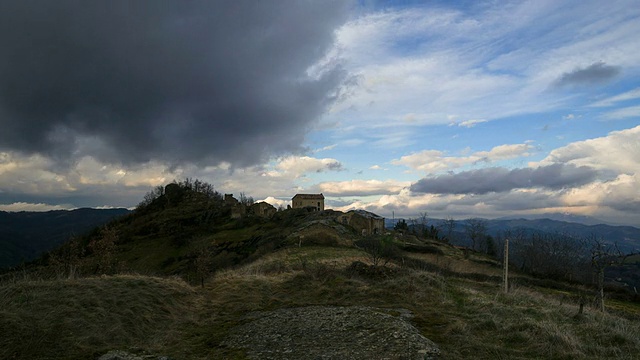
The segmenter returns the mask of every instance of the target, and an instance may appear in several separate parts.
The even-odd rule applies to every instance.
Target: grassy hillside
[[[501,290],[501,270],[499,262],[482,254],[434,241],[392,233],[383,240],[398,247],[377,266],[373,265],[372,251],[356,230],[336,221],[337,212],[309,212],[301,208],[279,212],[269,220],[248,214],[235,220],[217,192],[196,191],[183,184],[168,194],[159,192],[133,213],[112,222],[70,242],[25,269],[0,275],[0,359],[94,359],[114,349],[141,355],[163,355],[178,359],[236,359],[257,358],[246,348],[231,348],[225,340],[240,328],[250,324],[253,312],[312,306],[367,306],[387,313],[412,314],[407,320],[424,336],[437,343],[444,359],[634,359],[640,352],[640,302],[631,296],[607,298],[605,314],[590,308],[594,290],[579,285],[512,272],[510,293]],[[345,328],[344,338],[356,338],[364,330],[358,327]],[[397,334],[381,334],[380,342]],[[382,358],[381,354],[373,353],[366,358]],[[580,302],[587,307],[580,313]]]
[[[3,335],[0,339],[0,359],[82,359],[95,358],[113,348],[131,348],[152,349],[169,345],[174,341],[174,327],[187,323],[196,315],[191,306],[196,299],[194,290],[182,281],[177,279],[121,275],[116,277],[88,278],[69,280],[23,280],[3,283],[0,289],[0,331]]]
[[[457,249],[449,248],[444,255],[414,253],[409,256],[423,264],[422,269],[390,264],[385,272],[369,272],[353,265],[355,261],[368,262],[369,256],[355,248],[315,246],[283,248],[245,266],[218,272],[201,287],[190,285],[176,278],[161,278],[136,275],[121,275],[62,280],[5,279],[0,288],[0,330],[4,335],[0,341],[0,358],[67,359],[94,358],[110,350],[125,350],[140,354],[163,354],[179,359],[244,358],[244,350],[225,347],[222,343],[233,327],[246,322],[245,315],[252,311],[312,305],[363,305],[391,309],[404,308],[413,312],[412,322],[421,333],[438,344],[445,359],[481,358],[486,359],[634,359],[640,351],[640,308],[637,303],[610,302],[609,313],[602,314],[588,308],[584,315],[577,317],[578,305],[572,299],[570,286],[560,290],[525,284],[524,278],[507,294],[503,294],[497,282],[491,280],[500,271],[478,257],[465,258]]]
[[[132,212],[69,242],[40,261],[45,270],[54,270],[57,276],[63,276],[72,267],[74,272],[84,276],[129,272],[161,276],[178,275],[190,282],[198,281],[198,268],[206,261],[207,273],[252,261],[269,252],[293,244],[334,244],[350,245],[356,236],[356,231],[337,222],[335,218],[337,213],[331,211],[311,212],[306,209],[291,209],[279,212],[267,219],[250,213],[240,218],[232,218],[230,206],[226,205],[218,193],[206,194],[185,187],[170,196],[162,194]]]

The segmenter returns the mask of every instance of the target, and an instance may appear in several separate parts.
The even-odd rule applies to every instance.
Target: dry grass
[[[515,288],[510,294],[502,294],[498,283],[474,281],[462,278],[449,278],[433,272],[402,270],[393,277],[382,279],[365,279],[345,273],[342,261],[325,261],[328,257],[314,252],[323,252],[322,248],[305,250],[305,255],[321,259],[301,268],[291,260],[297,253],[278,254],[252,266],[220,274],[207,285],[205,298],[210,299],[212,307],[240,313],[294,306],[315,305],[364,305],[384,307],[404,307],[415,313],[414,323],[425,335],[438,343],[448,359],[482,358],[487,359],[582,359],[633,358],[640,350],[640,341],[635,334],[640,333],[640,326],[634,322],[619,316],[598,313],[589,309],[583,317],[576,317],[578,307],[557,296],[546,294],[524,287]],[[487,268],[486,273],[491,275],[495,269]]]
[[[466,259],[461,256],[454,257],[436,254],[411,254],[410,256],[413,258],[419,259],[435,265],[447,271],[462,274],[480,274],[490,276],[502,276],[502,269],[496,266],[489,266],[484,259],[474,256]]]
[[[355,248],[337,247],[328,247],[312,246],[310,247],[296,247],[288,248],[267,255],[252,263],[246,265],[238,269],[221,271],[217,276],[218,278],[222,276],[255,275],[263,274],[266,275],[277,275],[286,272],[292,272],[304,270],[308,266],[314,266],[321,264],[336,268],[345,267],[355,261],[369,262],[368,258],[365,253]]]
[[[446,359],[632,359],[640,353],[640,324],[620,316],[598,313],[588,308],[583,316],[577,317],[577,306],[562,300],[561,296],[521,286],[506,294],[501,293],[498,283],[461,277],[448,277],[437,271],[424,271],[399,267],[395,271],[378,278],[364,277],[346,270],[350,262],[367,260],[366,254],[355,249],[318,247],[284,249],[243,267],[218,273],[206,283],[204,289],[193,288],[179,280],[132,276],[48,281],[17,281],[0,287],[0,332],[10,335],[0,341],[0,358],[49,358],[89,358],[107,350],[135,348],[185,359],[243,358],[243,353],[220,345],[231,328],[242,323],[242,316],[252,311],[312,305],[364,305],[389,308],[406,308],[414,313],[413,323],[424,335],[438,343]],[[450,267],[459,271],[482,264],[455,258]],[[486,266],[482,271],[492,275],[494,268]],[[423,261],[437,261],[424,255]]]
[[[158,349],[171,341],[175,327],[189,317],[189,303],[194,294],[190,287],[181,280],[172,278],[157,278],[128,275],[99,277],[70,280],[51,280],[43,281],[25,280],[3,285],[0,289],[0,331],[3,335],[0,339],[0,359],[30,359],[95,358],[97,354],[115,348],[132,348]]]

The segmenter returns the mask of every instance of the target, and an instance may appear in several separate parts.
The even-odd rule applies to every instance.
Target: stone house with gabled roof
[[[277,209],[272,205],[268,203],[264,202],[259,202],[252,204],[250,207],[251,212],[253,215],[265,218],[271,218],[277,211]]]
[[[384,218],[373,213],[363,210],[351,210],[344,214],[338,216],[336,220],[340,223],[351,226],[364,236],[369,235],[383,234],[385,229]]]
[[[292,199],[292,208],[306,208],[311,207],[318,211],[324,211],[324,197],[322,193],[319,194],[296,194]]]

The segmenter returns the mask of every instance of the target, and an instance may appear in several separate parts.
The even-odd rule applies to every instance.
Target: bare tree
[[[104,274],[108,274],[114,272],[115,262],[115,251],[118,238],[117,230],[114,227],[106,226],[101,229],[99,237],[95,238],[89,243],[89,247],[96,261],[96,272]]]
[[[618,248],[616,244],[606,244],[603,240],[592,235],[589,240],[591,244],[590,250],[591,256],[591,265],[596,277],[596,284],[597,288],[596,297],[596,306],[601,312],[605,312],[604,295],[604,291],[605,271],[608,267],[622,263],[624,261],[625,257]]]
[[[385,236],[369,236],[356,242],[355,245],[365,251],[369,256],[374,266],[381,265],[385,267],[387,263],[398,255],[398,250],[391,237]]]
[[[466,229],[465,229],[468,236],[472,242],[472,250],[478,250],[478,246],[482,243],[480,242],[486,238],[487,224],[485,220],[481,219],[467,219]]]
[[[485,242],[483,251],[490,256],[494,258],[498,258],[498,250],[495,239],[490,235],[485,236]]]
[[[415,218],[409,218],[409,231],[415,235],[418,235],[418,220]]]
[[[244,192],[241,192],[239,201],[242,205],[246,206],[250,206],[254,203],[254,199],[251,197],[247,197]]]
[[[139,209],[143,208],[149,205],[155,200],[161,196],[164,195],[164,186],[160,185],[154,188],[154,189],[150,191],[145,194],[143,200],[138,204],[136,208]]]
[[[72,279],[77,276],[84,252],[84,250],[80,243],[80,240],[74,236],[68,242],[58,249],[50,253],[49,258],[49,263],[55,271],[58,278],[66,277]]]
[[[532,232],[522,228],[518,228],[502,232],[501,237],[510,239],[511,255],[511,262],[521,270],[532,274],[552,279],[573,281],[580,280],[588,280],[589,268],[588,252],[585,247],[583,242],[573,236],[567,234],[559,233]]]
[[[211,274],[212,256],[210,249],[206,246],[202,246],[198,251],[195,260],[195,269],[198,277],[200,281],[202,287],[204,288],[204,282],[209,276]]]
[[[453,241],[454,230],[456,225],[456,221],[451,217],[447,217],[447,219],[443,220],[440,224],[440,226],[443,230],[444,235],[443,240],[447,243],[449,243]]]
[[[419,213],[418,224],[419,228],[418,230],[419,236],[426,237],[427,233],[427,230],[428,216],[427,212],[421,212]]]

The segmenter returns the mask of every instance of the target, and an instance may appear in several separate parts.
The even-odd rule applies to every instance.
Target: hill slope
[[[392,352],[406,340],[407,358],[425,358],[426,348],[413,347],[415,333],[434,341],[444,359],[541,359],[633,359],[640,351],[640,309],[637,304],[609,300],[609,314],[601,314],[589,308],[578,317],[578,304],[571,299],[571,287],[555,290],[533,283],[531,279],[516,277],[510,294],[501,293],[499,278],[500,270],[475,255],[465,258],[461,250],[433,243],[442,249],[443,254],[409,254],[415,266],[389,265],[384,272],[371,272],[353,262],[368,262],[368,254],[354,248],[317,246],[285,248],[265,255],[258,260],[232,270],[220,271],[202,286],[191,286],[178,279],[127,275],[106,276],[67,280],[31,280],[5,277],[0,286],[0,358],[64,359],[86,359],[117,350],[143,355],[165,355],[177,359],[288,359],[290,354],[351,354],[353,359],[382,359],[404,354]],[[333,333],[352,341],[323,344],[316,330]],[[309,327],[309,331],[299,331],[292,339],[286,329],[294,324]],[[375,321],[376,316],[406,324],[391,328]],[[261,341],[243,342],[257,334],[258,329]],[[263,348],[260,343],[278,338]],[[372,344],[367,349],[354,344]]]
[[[501,288],[501,265],[494,259],[468,249],[397,233],[362,240],[361,232],[338,221],[339,212],[294,209],[278,212],[270,218],[261,218],[246,208],[245,216],[234,218],[234,204],[227,204],[217,193],[196,191],[180,183],[149,199],[137,210],[69,242],[20,272],[9,272],[0,277],[0,358],[63,359],[116,358],[126,352],[141,356],[165,355],[175,359],[277,359],[329,357],[363,359],[407,358],[484,359],[533,359],[546,358],[633,359],[640,351],[640,305],[628,292],[606,299],[607,314],[591,309],[593,290],[579,285],[530,276],[512,270],[510,292],[506,295]],[[377,264],[380,249],[395,249]]]
[[[350,245],[357,234],[355,230],[337,221],[337,216],[343,213],[330,211],[316,212],[305,209],[291,209],[279,212],[268,218],[251,213],[251,208],[247,206],[245,215],[240,217],[233,216],[233,208],[239,204],[226,204],[219,194],[195,191],[186,186],[176,185],[174,193],[162,194],[129,214],[112,221],[106,226],[92,231],[66,244],[41,260],[40,264],[58,268],[58,275],[71,271],[84,275],[132,272],[153,275],[179,275],[194,283],[204,270],[209,273],[254,260],[276,249],[293,244],[305,244]]]
[[[6,212],[0,211],[0,268],[15,266],[24,261],[30,261],[62,244],[74,235],[80,235],[87,231],[118,217],[130,212],[126,209],[97,209],[83,208],[69,211],[62,210],[43,212]]]

